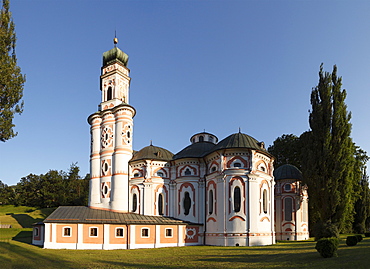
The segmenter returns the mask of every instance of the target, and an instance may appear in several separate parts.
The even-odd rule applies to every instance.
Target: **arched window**
[[[240,189],[239,187],[235,187],[234,190],[234,200],[233,198],[234,204],[234,212],[240,212],[241,206],[241,194]]]
[[[136,212],[137,208],[137,194],[135,193],[133,194],[132,203],[132,212]]]
[[[187,168],[184,173],[186,175],[191,175],[191,172],[189,168]]]
[[[188,215],[190,211],[191,205],[191,200],[189,192],[185,192],[184,197],[183,203],[184,213],[186,215]]]
[[[235,167],[239,167],[237,168],[241,167],[241,163],[237,162],[236,161],[233,165]]]
[[[285,220],[288,221],[292,221],[292,215],[293,207],[292,198],[288,197],[286,199],[285,197],[284,204],[285,204],[284,209]]]
[[[107,94],[107,101],[111,100],[112,98],[112,87],[108,87]]]
[[[268,209],[267,211],[268,207],[267,192],[267,191],[265,188],[263,191],[263,211],[266,215],[268,211]]]
[[[203,136],[199,136],[199,142],[203,142],[204,141],[204,137]]]
[[[211,215],[213,212],[213,203],[214,205],[213,198],[213,190],[210,190],[209,193],[208,207],[209,211],[209,215]]]
[[[163,211],[163,194],[159,194],[158,197],[158,213],[159,215],[163,215],[164,214]]]

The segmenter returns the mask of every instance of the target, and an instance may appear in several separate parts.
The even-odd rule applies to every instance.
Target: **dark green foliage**
[[[309,192],[311,212],[315,213],[313,221],[316,223],[321,222],[324,229],[332,229],[331,226],[336,226],[340,232],[352,229],[352,225],[354,212],[354,202],[356,198],[354,187],[358,181],[355,180],[353,170],[355,163],[354,159],[355,151],[354,145],[350,136],[351,132],[351,123],[350,125],[351,114],[347,111],[347,107],[345,103],[346,91],[341,89],[341,78],[337,78],[337,69],[335,65],[332,73],[324,72],[321,64],[319,75],[319,84],[312,90],[311,97],[311,101],[312,109],[309,116],[309,122],[311,130],[301,135],[302,155],[302,169],[303,177],[307,183]]]
[[[339,232],[337,226],[333,224],[329,221],[324,222],[320,221],[319,221],[314,225],[314,229],[315,239],[316,241],[322,238],[331,238],[333,237],[338,238],[339,236]]]
[[[358,234],[354,235],[356,236],[358,242],[361,242],[363,239],[362,235]]]
[[[365,237],[370,237],[370,232],[366,232],[365,234],[364,232]]]
[[[0,200],[3,204],[7,204],[29,206],[41,208],[46,208],[55,207],[63,205],[86,205],[87,203],[89,187],[89,174],[84,178],[79,177],[79,169],[77,165],[72,164],[68,173],[61,171],[51,170],[45,174],[39,175],[30,174],[22,179],[16,186],[10,187],[0,188]]]
[[[21,114],[23,110],[23,103],[21,100],[23,96],[23,89],[25,80],[25,76],[21,74],[21,70],[17,65],[17,60],[15,52],[16,37],[15,30],[15,26],[9,8],[9,0],[2,0],[2,8],[0,12],[0,141],[4,142],[9,139],[10,139],[18,134],[12,129],[16,126],[13,123],[14,113]]]
[[[347,247],[348,246],[353,246],[357,245],[358,241],[357,237],[355,236],[348,236],[346,240]]]
[[[336,257],[337,255],[337,251],[339,244],[339,239],[335,237],[331,238],[321,238],[321,239],[317,241],[315,249],[319,252],[322,257],[326,258],[330,258],[334,256]]]
[[[268,149],[268,150],[276,159],[274,163],[274,167],[277,168],[284,164],[290,164],[296,166],[299,170],[301,167],[301,161],[300,142],[298,137],[293,134],[285,134],[280,137],[278,137]]]
[[[366,230],[366,221],[370,216],[370,193],[367,173],[366,170],[366,164],[369,158],[366,154],[367,153],[358,147],[356,149],[355,161],[356,163],[354,173],[355,178],[359,178],[359,184],[357,184],[355,189],[358,194],[358,197],[355,203],[354,207],[355,211],[353,227],[354,232],[359,233],[364,233]]]

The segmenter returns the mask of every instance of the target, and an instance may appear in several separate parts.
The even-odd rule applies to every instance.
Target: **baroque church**
[[[302,184],[302,176],[300,171],[292,165],[283,165],[274,171],[273,165],[274,157],[267,151],[263,142],[241,132],[235,133],[221,140],[213,134],[206,132],[197,133],[190,137],[190,144],[179,152],[175,154],[164,148],[150,145],[138,151],[132,149],[135,109],[129,102],[130,71],[128,67],[128,55],[117,47],[117,38],[114,48],[104,53],[100,79],[101,100],[98,111],[88,117],[91,135],[90,174],[91,175],[88,206],[61,206],[42,222],[34,225],[33,234],[33,244],[55,249],[127,249],[203,245],[226,246],[249,246],[274,244],[278,240],[308,240],[308,198],[306,186]]]

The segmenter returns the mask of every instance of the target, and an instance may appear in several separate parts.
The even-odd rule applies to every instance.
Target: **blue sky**
[[[0,179],[9,185],[16,184],[23,177],[31,173],[42,174],[51,169],[67,171],[72,163],[77,162],[83,176],[89,172],[89,151],[90,141],[87,117],[96,111],[101,98],[99,83],[102,53],[114,47],[112,40],[116,29],[120,48],[130,56],[129,65],[131,72],[130,104],[138,110],[134,120],[134,149],[139,150],[151,143],[176,153],[189,144],[190,137],[195,133],[205,131],[215,134],[220,140],[240,130],[269,145],[279,136],[292,133],[298,135],[309,129],[308,116],[311,88],[317,85],[319,67],[322,62],[326,71],[331,71],[334,64],[338,65],[338,74],[343,77],[343,88],[347,89],[347,105],[352,114],[352,138],[361,148],[370,153],[369,124],[370,102],[370,1],[149,1],[88,1],[12,0],[11,5],[18,40],[16,48],[18,63],[27,79],[24,91],[25,108],[23,115],[14,117],[18,136],[0,145]]]

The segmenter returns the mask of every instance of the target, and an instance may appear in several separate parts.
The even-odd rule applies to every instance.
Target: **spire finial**
[[[239,133],[241,133],[241,127],[239,127]]]
[[[152,141],[151,139],[150,142],[150,146],[153,146]]]
[[[115,48],[118,42],[118,38],[116,36],[116,29],[115,32],[115,36],[113,42],[114,40],[114,46]]]

